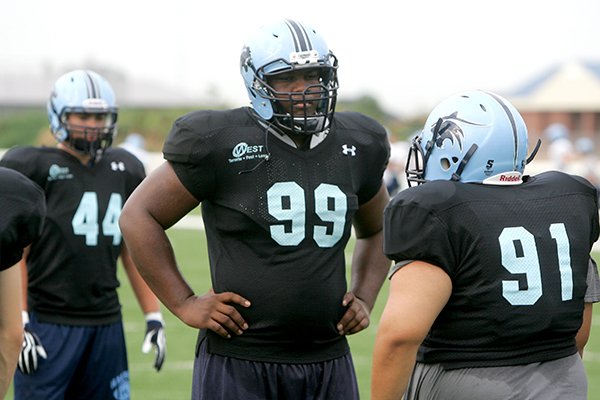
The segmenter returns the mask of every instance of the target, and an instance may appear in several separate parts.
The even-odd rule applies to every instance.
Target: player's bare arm
[[[392,276],[390,284],[390,294],[383,313],[387,318],[382,318],[377,333],[373,357],[372,384],[372,400],[399,399],[406,389],[416,358],[417,351],[419,347],[437,316],[446,303],[451,293],[452,285],[450,278],[441,268],[421,261],[415,261],[401,268]]]
[[[583,321],[581,326],[576,336],[576,343],[579,355],[583,358],[584,348],[588,341],[591,329],[592,319],[593,303],[585,303],[584,307],[583,316]]]
[[[169,163],[164,163],[150,174],[138,187],[130,197],[123,208],[120,219],[120,227],[131,255],[141,275],[165,306],[186,324],[198,328],[208,328],[225,337],[232,333],[239,334],[248,327],[244,319],[232,304],[248,307],[250,302],[237,294],[231,293],[209,294],[197,297],[178,269],[173,249],[165,231],[199,204],[181,183]]]
[[[379,291],[388,272],[391,261],[383,253],[383,211],[389,200],[389,196],[383,183],[378,193],[370,200],[361,206],[354,218],[353,223],[357,239],[354,250],[352,262],[352,274],[351,291],[344,296],[343,305],[348,307],[337,327],[340,334],[354,334],[368,327],[370,320],[370,313],[374,305]]]
[[[126,245],[122,245],[120,257],[123,265],[137,300],[143,313],[146,314],[152,312],[160,312],[160,305],[158,300],[141,276],[134,263],[130,255]]]

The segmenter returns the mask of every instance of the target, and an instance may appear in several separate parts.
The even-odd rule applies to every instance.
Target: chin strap
[[[468,162],[475,152],[477,150],[478,146],[474,143],[467,152],[461,161],[457,169],[452,175],[451,180],[454,181],[460,181],[460,178],[462,173]]]

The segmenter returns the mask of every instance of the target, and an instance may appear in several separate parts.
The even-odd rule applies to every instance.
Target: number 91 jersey
[[[61,149],[45,147],[18,147],[8,151],[1,160],[0,164],[19,171],[38,184],[46,194],[47,216],[41,237],[33,243],[27,259],[28,275],[28,298],[29,308],[36,313],[41,321],[63,324],[93,325],[120,321],[120,306],[116,291],[119,284],[116,275],[116,266],[122,242],[118,221],[123,204],[145,175],[143,164],[131,154],[119,148],[110,148],[105,151],[102,158],[92,167],[83,165],[77,158]]]
[[[452,295],[435,321],[418,354],[418,360],[427,363],[442,363],[447,368],[498,366],[523,364],[546,361],[568,356],[576,352],[575,335],[581,325],[591,247],[599,235],[596,189],[582,178],[554,171],[528,177],[523,184],[508,187],[443,181],[432,181],[399,193],[386,208],[384,222],[384,253],[400,265],[411,260],[422,260],[442,268],[452,280]]]
[[[348,351],[345,339],[337,333],[336,326],[343,314],[342,299],[346,289],[344,251],[351,232],[352,218],[360,206],[372,198],[380,189],[389,151],[385,129],[372,119],[357,113],[337,113],[332,124],[331,131],[318,145],[306,150],[295,148],[277,137],[257,120],[250,107],[224,111],[200,111],[189,114],[176,121],[163,150],[182,183],[202,204],[202,213],[206,232],[213,285],[215,292],[231,291],[246,297],[253,305],[240,311],[251,327],[242,335],[226,340],[208,331],[208,351],[227,356],[262,361],[310,362],[338,357]]]

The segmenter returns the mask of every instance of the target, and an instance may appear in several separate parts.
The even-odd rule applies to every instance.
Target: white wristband
[[[26,310],[22,310],[22,318],[23,326],[24,326],[30,322],[29,319],[29,315],[27,311]]]
[[[148,321],[152,320],[159,321],[164,325],[165,324],[163,318],[162,313],[159,311],[155,312],[150,312],[145,314],[145,320]]]

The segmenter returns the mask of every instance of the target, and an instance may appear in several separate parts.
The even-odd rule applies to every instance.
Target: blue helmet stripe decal
[[[513,162],[514,168],[518,167],[517,163],[518,149],[518,139],[516,123],[514,117],[512,113],[508,107],[499,97],[492,93],[486,92],[500,104],[507,115],[511,124],[512,130],[513,131],[514,151]]]
[[[296,51],[304,51],[311,50],[312,46],[310,40],[306,31],[302,25],[295,21],[291,20],[286,20],[286,24],[287,24],[289,28],[293,38]]]
[[[98,91],[97,86],[92,77],[86,70],[85,73],[85,78],[87,88],[88,98],[97,98],[99,94],[99,89]]]

